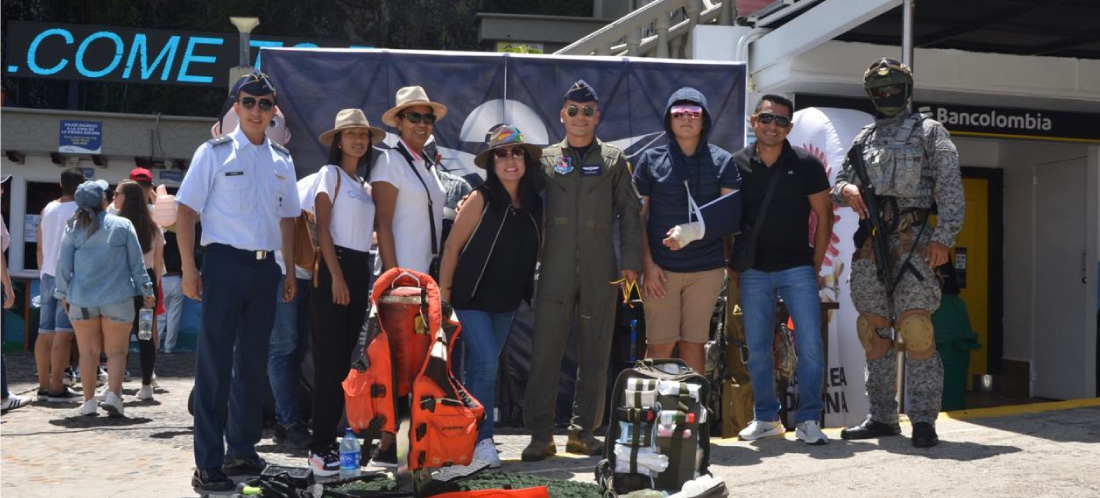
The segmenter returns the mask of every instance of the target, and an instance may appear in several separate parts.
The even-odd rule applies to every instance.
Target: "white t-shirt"
[[[332,214],[329,228],[335,245],[361,252],[368,252],[372,244],[372,236],[374,228],[375,208],[370,186],[364,183],[361,178],[350,176],[340,167],[333,165],[326,165],[320,169],[316,195],[326,194],[332,204]],[[339,177],[340,193],[335,193]]]
[[[312,280],[312,269],[308,270],[302,268],[294,264],[295,274],[295,278],[305,280]],[[286,275],[286,267],[284,258],[281,249],[274,252],[274,257],[276,262],[280,268],[281,275]],[[281,292],[281,283],[280,285],[280,294]]]
[[[422,158],[414,156],[415,171],[398,151],[383,151],[374,166],[371,177],[371,183],[384,182],[393,185],[398,191],[392,226],[394,234],[397,263],[399,267],[427,273],[432,259],[431,234],[429,222],[429,193],[437,243],[439,243],[442,232],[443,209],[445,201],[445,190],[432,170],[427,169]],[[417,176],[424,181],[423,186]]]
[[[157,247],[163,248],[166,242],[165,241],[163,230],[158,227],[156,236],[153,242],[153,247],[147,252],[143,254],[144,265],[146,269],[152,269],[155,262],[155,251]]]
[[[41,231],[41,246],[43,257],[43,262],[40,271],[40,277],[44,275],[54,276],[56,272],[56,264],[60,253],[61,243],[66,227],[67,222],[71,219],[77,210],[77,205],[74,201],[62,202],[56,200],[51,202],[43,209],[39,223]]]

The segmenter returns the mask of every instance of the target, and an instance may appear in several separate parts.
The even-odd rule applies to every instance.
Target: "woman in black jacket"
[[[535,267],[541,247],[542,205],[535,189],[535,177],[538,173],[540,148],[524,141],[522,133],[514,126],[503,124],[490,131],[488,149],[475,157],[475,164],[486,170],[486,183],[471,193],[458,215],[444,248],[440,272],[440,286],[443,299],[453,305],[462,327],[461,335],[466,349],[464,384],[473,396],[485,407],[486,419],[479,431],[479,440],[473,458],[489,463],[493,469],[501,465],[493,440],[495,393],[499,358],[507,339],[515,312],[521,301],[530,299]]]

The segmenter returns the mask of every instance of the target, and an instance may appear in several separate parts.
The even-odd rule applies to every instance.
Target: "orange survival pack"
[[[451,372],[451,356],[454,343],[461,329],[452,309],[440,299],[438,285],[427,274],[394,267],[378,277],[371,294],[372,305],[367,320],[367,339],[363,353],[353,364],[343,384],[348,425],[357,431],[373,426],[387,432],[397,433],[397,403],[409,395],[411,421],[408,471],[454,465],[470,465],[479,425],[484,419],[484,407],[468,393]]]

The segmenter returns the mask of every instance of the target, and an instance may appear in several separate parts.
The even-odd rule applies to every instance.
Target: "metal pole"
[[[914,52],[913,41],[913,23],[915,12],[915,0],[903,0],[903,16],[902,39],[902,62],[913,69],[913,56]]]

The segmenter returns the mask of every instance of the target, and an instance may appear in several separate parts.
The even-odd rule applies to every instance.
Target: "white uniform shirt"
[[[213,243],[223,244],[245,250],[275,250],[281,247],[280,219],[297,217],[300,213],[294,166],[290,156],[273,145],[266,137],[261,145],[252,144],[242,130],[238,128],[226,137],[207,141],[198,148],[176,195],[176,202],[186,205],[201,215],[203,225],[201,245],[206,246]]]
[[[362,179],[350,176],[341,168],[334,165],[326,165],[320,171],[316,194],[326,193],[332,205],[332,211],[329,229],[335,245],[361,252],[368,252],[372,244],[372,236],[374,227],[375,207],[369,185],[364,184]],[[339,176],[340,192],[334,194]]]
[[[73,216],[77,210],[77,205],[74,201],[62,202],[56,200],[51,202],[43,209],[39,222],[39,226],[41,230],[41,239],[43,259],[40,276],[47,275],[54,276],[56,272],[56,266],[61,247],[61,241],[64,235],[67,223]]]
[[[371,183],[384,182],[393,185],[398,191],[392,225],[395,245],[397,263],[399,267],[427,273],[432,259],[431,234],[429,222],[429,203],[430,199],[432,220],[434,221],[437,244],[441,243],[443,209],[445,201],[445,190],[432,170],[426,168],[424,159],[411,152],[414,159],[412,168],[398,151],[388,149],[379,157],[371,173]],[[398,147],[404,147],[404,143],[400,141]],[[417,176],[425,182],[423,186]]]

